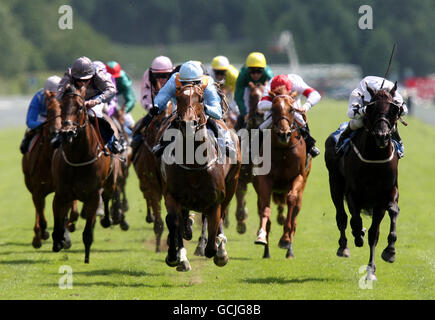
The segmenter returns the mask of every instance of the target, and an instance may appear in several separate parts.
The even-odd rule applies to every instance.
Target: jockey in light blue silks
[[[207,117],[207,125],[213,132],[218,139],[218,142],[222,142],[219,137],[229,137],[224,133],[218,134],[221,129],[214,120],[215,119],[221,120],[223,115],[222,113],[221,100],[218,94],[212,78],[204,74],[203,70],[199,62],[195,61],[186,61],[181,67],[179,72],[173,74],[171,77],[161,89],[154,100],[154,104],[146,118],[148,117],[146,123],[148,124],[154,116],[164,111],[167,106],[167,102],[175,97],[177,87],[188,84],[201,85],[205,87],[204,92],[204,110]],[[160,154],[166,146],[162,143],[156,146],[155,149],[156,154]],[[227,138],[224,144],[230,149],[231,142]]]
[[[394,83],[381,77],[373,76],[367,76],[361,80],[357,87],[352,92],[349,99],[347,115],[351,119],[345,130],[341,134],[336,146],[336,150],[340,155],[342,152],[342,147],[345,140],[349,138],[352,132],[364,126],[363,119],[366,110],[366,106],[370,101],[372,97],[368,91],[367,86],[374,90],[380,90],[383,82],[383,89],[390,90],[394,87]],[[407,107],[400,93],[396,89],[394,96],[392,97],[395,103],[403,109],[401,115],[406,115],[408,111]],[[398,143],[399,153],[398,151],[399,157],[403,156],[404,147],[396,127],[392,133],[392,138]]]

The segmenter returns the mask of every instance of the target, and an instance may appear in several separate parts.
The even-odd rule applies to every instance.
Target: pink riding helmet
[[[168,57],[164,56],[157,56],[153,61],[151,65],[151,71],[154,73],[168,73],[173,71],[173,65],[171,61]]]

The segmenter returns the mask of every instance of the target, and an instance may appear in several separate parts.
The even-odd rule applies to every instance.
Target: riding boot
[[[343,148],[342,148],[344,141],[345,140],[350,137],[350,135],[353,131],[350,127],[350,125],[348,125],[344,131],[341,134],[336,144],[335,150],[337,154],[341,155],[343,151]]]
[[[310,153],[313,158],[319,155],[320,154],[320,150],[315,146],[316,140],[310,135],[310,131],[308,125],[304,126],[306,127],[302,127],[301,126],[300,131],[306,143],[306,147],[307,153]]]
[[[116,137],[115,133],[107,119],[103,118],[97,118],[98,124],[100,131],[102,137],[109,150],[114,154],[118,154],[123,152],[124,148],[120,140]]]
[[[396,150],[399,157],[399,159],[404,157],[404,146],[398,131],[397,127],[396,126],[392,132],[392,138],[395,142],[396,140]]]
[[[214,119],[213,119],[209,117],[207,121],[207,127],[211,129],[220,147],[225,150],[225,154],[228,156],[232,153],[236,152],[236,151],[232,145],[232,141],[230,142],[231,138],[230,136],[228,137],[224,129],[219,127]]]
[[[33,132],[29,130],[30,131],[26,131],[23,139],[20,145],[20,150],[22,154],[24,154],[28,151],[28,147],[30,142],[34,135],[30,132]]]

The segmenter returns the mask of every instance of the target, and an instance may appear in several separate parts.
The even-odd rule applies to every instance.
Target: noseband
[[[184,86],[183,85],[180,89],[179,88],[180,92],[185,92],[186,88],[190,89],[189,104],[187,105],[187,109],[191,109],[194,114],[197,115],[195,108],[193,107],[192,98],[193,93],[196,87],[200,92],[198,93],[202,95],[201,96],[200,103],[204,106],[203,101],[203,94],[202,89],[198,86],[193,84],[189,84]],[[199,116],[200,119],[195,127],[195,131],[203,127],[206,123],[206,118],[204,110],[204,107],[203,108],[202,112]],[[182,120],[179,114],[177,114],[177,119],[180,124]]]
[[[290,118],[284,115],[281,115],[280,117],[273,122],[273,127],[275,132],[279,131],[278,130],[277,126],[278,124],[281,120],[285,120],[289,123],[290,127],[290,133],[292,133],[298,130],[299,130],[299,128],[294,119],[294,117],[293,115],[293,120],[290,120]],[[292,99],[293,98],[289,95],[276,95],[272,100],[272,104],[275,100],[275,99],[279,97],[284,98],[290,98],[291,101]],[[289,106],[291,107],[290,114],[294,115],[294,114],[295,110],[292,106],[292,105]]]

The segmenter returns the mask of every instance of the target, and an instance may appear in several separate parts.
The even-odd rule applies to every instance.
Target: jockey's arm
[[[122,94],[124,98],[126,107],[124,112],[128,113],[132,110],[135,104],[136,100],[132,86],[132,82],[130,78],[125,74],[125,76],[121,78],[122,86]]]
[[[101,93],[98,97],[99,97],[100,103],[108,103],[116,94],[116,89],[110,77],[105,73],[101,70],[97,70],[96,74],[94,75],[94,79],[93,81],[96,87]]]
[[[247,69],[243,68],[240,73],[237,79],[234,99],[236,102],[239,108],[240,113],[241,117],[246,115],[246,107],[244,101],[244,91],[247,85]]]
[[[149,69],[147,69],[144,73],[141,84],[141,99],[140,99],[142,107],[147,110],[148,110],[152,107],[151,86],[151,82],[149,78]]]
[[[301,77],[295,74],[289,74],[288,76],[289,78],[292,82],[293,86],[292,91],[295,90],[300,94],[306,97],[306,100],[303,106],[301,111],[303,111],[307,112],[309,109],[320,101],[321,97],[318,91],[311,87],[307,84],[304,81]]]
[[[168,101],[172,98],[175,97],[176,87],[175,78],[177,74],[178,73],[174,73],[171,77],[166,83],[160,90],[154,100],[154,105],[157,105],[159,109],[159,113],[163,112],[166,109]]]
[[[205,113],[211,117],[215,119],[221,119],[222,115],[221,100],[216,90],[216,88],[211,81],[210,81],[208,85],[204,91],[204,97]]]
[[[43,105],[44,95],[42,91],[38,91],[34,96],[32,99],[28,109],[26,120],[26,124],[28,128],[33,129],[37,127],[42,124],[42,121],[38,121],[38,117],[41,112],[43,108]]]

